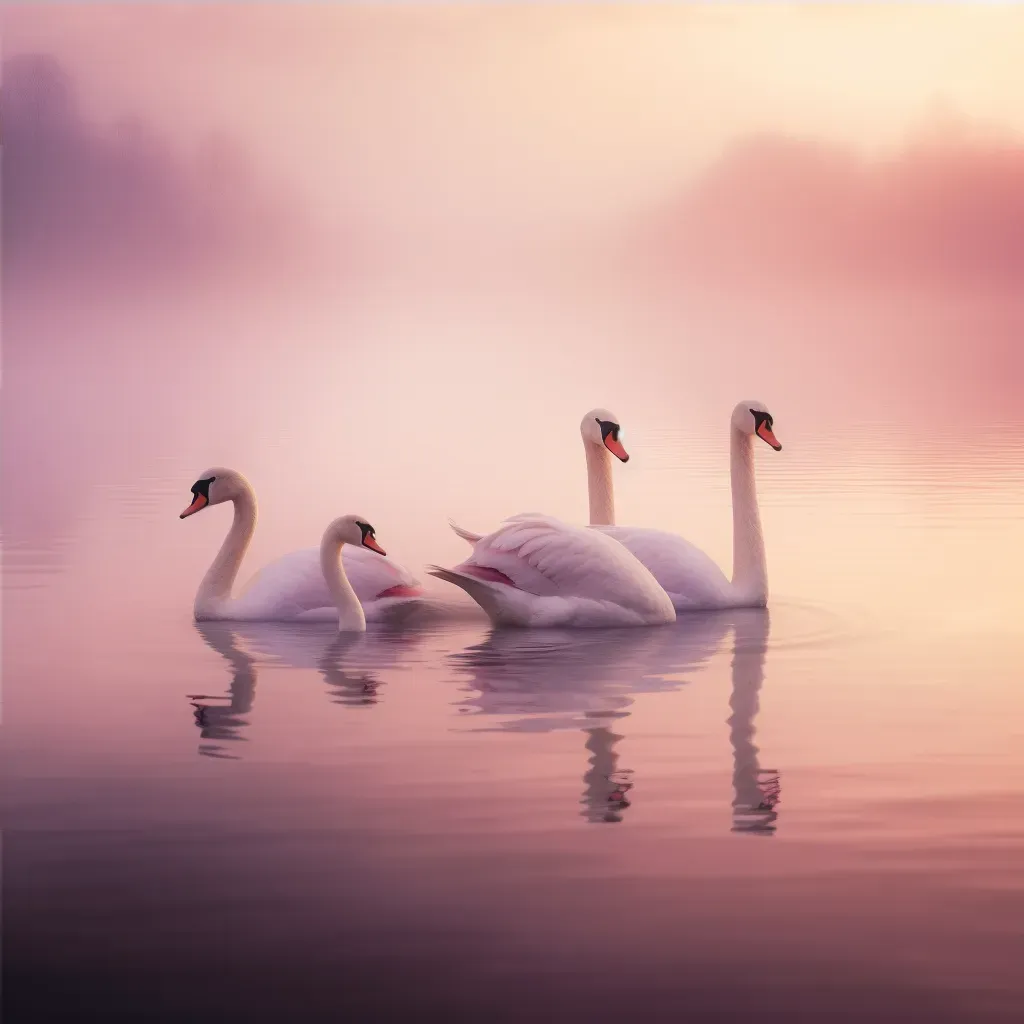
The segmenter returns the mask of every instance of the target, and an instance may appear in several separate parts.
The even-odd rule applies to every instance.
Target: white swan
[[[204,472],[191,488],[193,501],[179,516],[184,519],[211,505],[232,501],[235,513],[230,532],[198,588],[194,606],[195,621],[230,620],[334,620],[339,614],[321,566],[321,553],[317,548],[293,552],[272,562],[257,573],[236,599],[231,594],[243,559],[256,528],[257,508],[253,489],[242,473],[216,466]],[[364,545],[358,547],[348,543],[342,549],[345,574],[361,604],[367,621],[392,621],[404,617],[423,603],[420,584],[404,566]]]
[[[753,440],[755,435],[778,451],[782,447],[773,433],[773,417],[762,402],[745,401],[737,404],[732,413],[730,427],[730,464],[733,522],[733,576],[731,581],[708,555],[685,538],[665,531],[649,528],[594,524],[595,528],[619,541],[648,568],[671,598],[674,607],[681,611],[689,610],[763,607],[767,606],[768,588],[765,549],[755,486]]]
[[[763,403],[756,401],[738,402],[731,416],[731,473],[734,539],[733,577],[731,581],[705,552],[678,535],[656,529],[614,525],[614,503],[609,450],[625,462],[629,456],[607,443],[611,437],[620,450],[618,418],[606,411],[594,410],[585,416],[580,426],[587,459],[591,527],[621,542],[653,575],[670,598],[676,611],[718,609],[767,606],[768,589],[764,543],[756,495],[753,461],[753,436],[758,436],[776,450],[782,449],[773,432],[773,418]],[[480,536],[453,524],[453,529],[471,544]]]
[[[366,620],[362,606],[346,575],[342,562],[342,551],[344,546],[363,547],[386,557],[386,552],[375,539],[375,530],[365,517],[349,514],[333,521],[324,532],[320,548],[320,560],[323,576],[337,612],[339,633],[366,632]]]
[[[551,517],[526,513],[506,522],[493,532],[476,540],[470,558],[451,569],[431,565],[430,573],[465,590],[497,626],[542,627],[593,627],[659,625],[676,620],[671,601],[652,575],[621,545],[596,531],[572,526]]]

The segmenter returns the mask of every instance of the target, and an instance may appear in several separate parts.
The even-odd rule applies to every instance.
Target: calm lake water
[[[206,1021],[392,1020],[1019,1021],[1024,990],[1024,597],[1024,431],[1013,425],[861,424],[814,432],[772,406],[783,451],[756,453],[773,595],[768,611],[686,616],[671,628],[594,632],[493,632],[455,592],[436,586],[450,613],[421,627],[342,640],[327,626],[193,624],[191,594],[229,521],[223,508],[178,522],[199,465],[175,455],[173,445],[123,459],[120,473],[70,466],[59,519],[20,517],[4,551],[4,958],[9,1020]],[[617,475],[621,519],[682,530],[730,566],[725,431],[688,436],[672,423],[626,430],[634,460]],[[401,525],[376,522],[384,546],[413,566],[460,555],[441,518],[404,551]],[[8,507],[31,498],[37,465],[6,478]],[[254,548],[242,578],[285,547]],[[498,495],[509,514],[536,504]],[[545,510],[579,519],[578,507]]]

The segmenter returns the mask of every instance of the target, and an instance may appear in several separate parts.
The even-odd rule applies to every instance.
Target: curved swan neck
[[[612,470],[610,453],[603,447],[584,440],[587,467],[590,525],[615,525]]]
[[[765,552],[755,484],[753,441],[752,436],[732,428],[731,433],[731,481],[734,543],[733,548],[733,587],[753,603],[766,605],[768,593]]]
[[[320,559],[323,575],[333,602],[338,612],[340,632],[365,632],[365,615],[361,604],[345,573],[341,557],[344,541],[327,533],[323,538],[320,549]]]
[[[243,559],[253,536],[257,520],[257,507],[254,493],[248,488],[233,500],[233,522],[227,536],[197,590],[194,610],[196,619],[200,620],[216,611],[217,606],[231,599],[231,592]]]

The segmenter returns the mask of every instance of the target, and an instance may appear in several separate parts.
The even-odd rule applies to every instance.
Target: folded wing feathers
[[[492,533],[480,538],[466,564],[488,565],[513,577],[517,588],[509,588],[462,575],[459,566],[449,570],[430,565],[430,574],[463,588],[496,620],[533,625],[571,624],[578,617],[584,625],[599,607],[616,609],[620,624],[632,624],[622,618],[635,617],[635,624],[673,620],[675,616],[671,601],[646,568],[620,542],[588,528],[572,526],[549,516],[522,516],[507,521]],[[539,598],[543,604],[529,604]],[[542,576],[545,584],[538,588]]]
[[[511,520],[492,534],[482,539],[483,546],[516,556],[553,583],[570,587],[595,574],[607,578],[616,578],[622,570],[633,571],[643,568],[616,542],[589,531],[571,526],[549,516],[528,517],[524,514]]]

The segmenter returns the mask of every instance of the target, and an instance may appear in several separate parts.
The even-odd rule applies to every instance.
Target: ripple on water
[[[965,437],[962,433],[934,430],[923,436],[908,436],[905,428],[873,424],[852,427],[841,435],[815,431],[811,436],[797,434],[785,443],[781,457],[757,459],[757,476],[767,484],[758,497],[764,507],[795,507],[824,492],[839,493],[857,501],[865,490],[883,489],[889,499],[905,498],[938,509],[978,508],[980,514],[1001,517],[1024,506],[1024,440],[1017,425],[992,429],[980,436]],[[726,434],[702,434],[696,437],[683,430],[655,430],[634,442],[633,449],[641,457],[634,473],[673,476],[686,481],[687,495],[719,496],[729,491],[728,442]]]
[[[881,628],[871,617],[866,609],[855,607],[839,609],[815,603],[786,599],[774,599],[770,607],[770,631],[765,645],[769,651],[784,651],[804,649],[826,649],[857,642],[876,634]]]
[[[3,588],[9,590],[31,590],[47,588],[54,577],[66,571],[70,560],[71,539],[59,539],[45,545],[6,541],[2,549]]]

